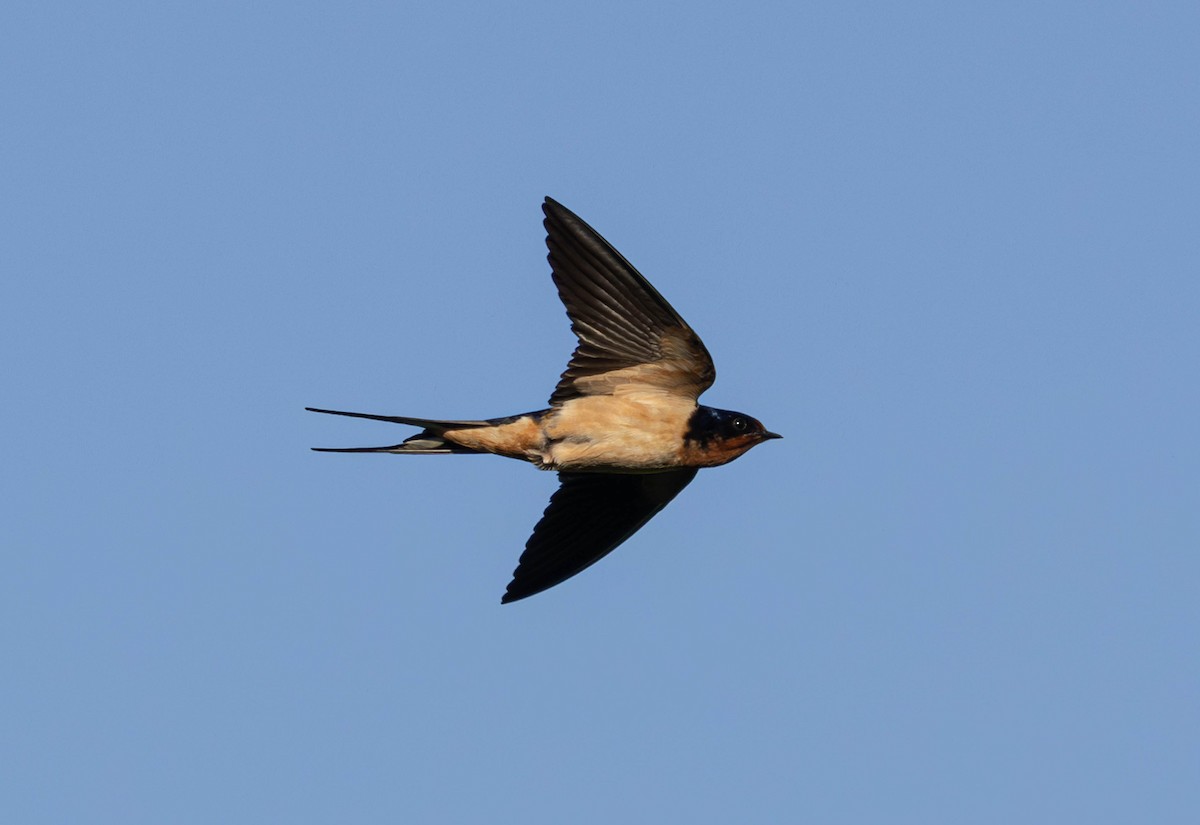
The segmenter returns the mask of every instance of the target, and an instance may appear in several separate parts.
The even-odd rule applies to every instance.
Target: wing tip
[[[537,594],[548,588],[528,589],[523,589],[516,587],[517,581],[515,578],[508,586],[500,601],[501,605],[511,604]]]

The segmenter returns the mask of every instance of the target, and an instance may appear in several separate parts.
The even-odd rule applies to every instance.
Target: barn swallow
[[[574,213],[547,196],[543,208],[552,276],[579,343],[544,410],[490,420],[438,420],[305,408],[316,412],[397,423],[422,428],[420,432],[392,446],[356,448],[313,448],[323,452],[418,454],[493,454],[530,462],[539,469],[559,472],[560,485],[528,541],[501,603],[513,602],[546,590],[583,571],[629,538],[691,482],[699,469],[727,464],[763,441],[780,437],[746,414],[698,405],[697,398],[715,382],[715,367],[705,345],[678,313],[618,251]]]

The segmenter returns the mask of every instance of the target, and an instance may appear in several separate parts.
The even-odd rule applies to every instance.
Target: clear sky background
[[[0,603],[0,821],[11,823],[511,822],[1194,823],[1200,820],[1200,14],[1194,3],[344,3],[14,3],[0,11],[0,323],[3,438]],[[541,408],[574,345],[545,260],[539,203],[548,194],[580,213],[637,265],[703,337],[719,367],[708,404],[747,411],[787,437],[700,477],[640,534],[580,578],[505,608],[498,600],[556,478],[500,458],[319,455],[308,447],[396,443],[411,429],[303,413],[304,405],[430,417],[485,418]]]

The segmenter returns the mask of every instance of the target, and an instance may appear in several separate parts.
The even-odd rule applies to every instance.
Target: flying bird
[[[453,421],[379,415],[312,408],[308,411],[397,423],[422,428],[420,432],[391,447],[313,448],[325,452],[417,454],[493,454],[530,462],[539,469],[559,472],[560,485],[528,541],[501,602],[514,602],[550,588],[586,569],[628,539],[690,483],[699,469],[728,463],[764,441],[780,437],[746,414],[699,405],[697,398],[715,382],[715,367],[705,345],[678,313],[618,251],[574,213],[547,196],[543,208],[552,276],[579,342],[545,409],[498,419]]]

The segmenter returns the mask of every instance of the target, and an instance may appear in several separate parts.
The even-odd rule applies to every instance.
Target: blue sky
[[[0,12],[0,331],[5,445],[0,593],[0,820],[17,823],[468,822],[1183,823],[1200,817],[1200,438],[1200,163],[1200,12],[1186,3],[826,4],[14,4]],[[302,413],[304,405],[430,417],[481,418],[541,408],[574,345],[545,262],[539,203],[548,194],[580,213],[636,264],[703,337],[719,368],[707,404],[747,411],[787,437],[700,477],[638,536],[578,579],[503,609],[498,598],[556,479],[502,459],[316,455],[308,447],[394,443],[409,429]]]

